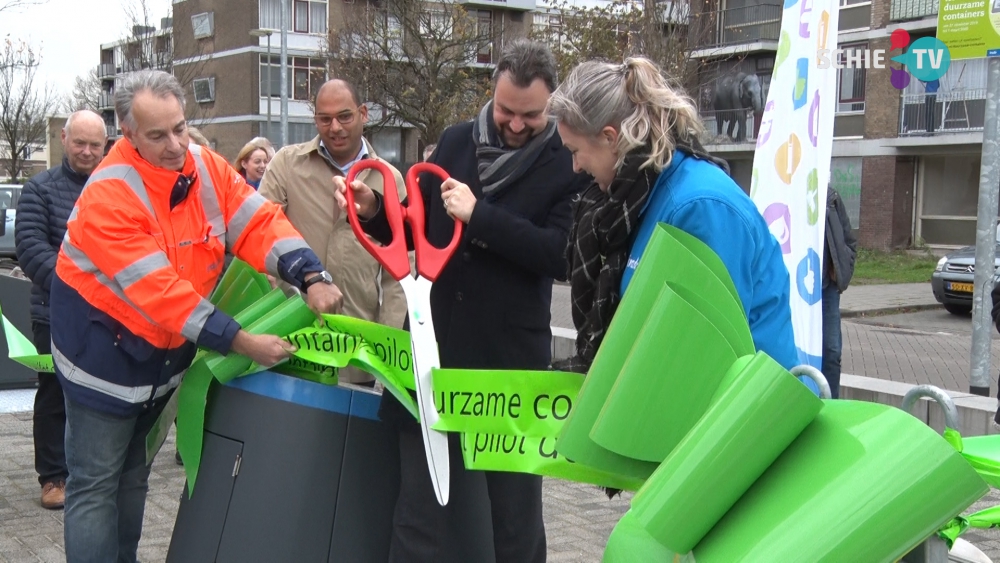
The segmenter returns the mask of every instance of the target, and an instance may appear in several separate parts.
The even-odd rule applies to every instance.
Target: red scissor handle
[[[437,176],[443,181],[448,179],[449,175],[440,167],[432,163],[422,162],[412,166],[407,173],[406,180],[406,187],[408,198],[408,211],[407,218],[411,226],[416,256],[417,270],[420,275],[434,282],[456,249],[461,238],[463,223],[455,218],[455,226],[452,239],[446,247],[442,248],[435,247],[426,239],[425,220],[425,214],[422,195],[419,188],[418,174],[427,173]]]
[[[404,276],[410,275],[410,266],[405,239],[404,216],[406,211],[400,203],[394,176],[388,166],[382,162],[374,159],[366,159],[358,162],[352,166],[346,179],[348,185],[346,192],[348,218],[352,228],[362,246],[397,280],[402,280]],[[393,236],[392,240],[388,245],[379,246],[372,242],[362,229],[358,217],[353,190],[350,186],[361,170],[375,169],[383,176],[383,197],[388,223]]]
[[[352,166],[347,178],[348,188],[346,192],[348,218],[353,230],[364,248],[384,266],[394,279],[399,280],[410,274],[410,265],[406,246],[404,222],[409,222],[416,258],[417,270],[420,275],[431,281],[435,280],[457,248],[464,224],[456,218],[454,233],[450,243],[444,248],[434,247],[426,238],[426,218],[422,194],[419,187],[418,174],[426,172],[445,180],[450,176],[439,166],[429,163],[419,163],[412,166],[407,173],[405,186],[407,195],[407,206],[400,203],[394,176],[388,166],[379,160],[365,159]],[[371,241],[360,226],[353,191],[349,186],[364,169],[376,169],[383,177],[383,199],[387,218],[393,237],[389,245],[379,246]]]

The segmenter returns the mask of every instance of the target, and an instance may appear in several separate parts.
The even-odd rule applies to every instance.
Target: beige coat
[[[344,213],[335,203],[332,177],[345,175],[340,169],[331,165],[319,152],[319,136],[308,142],[284,147],[274,155],[260,184],[259,194],[282,205],[289,220],[319,257],[344,296],[344,314],[398,328],[402,327],[406,314],[406,303],[401,287],[359,243]],[[366,170],[359,174],[359,179],[379,193],[383,193],[383,178],[376,170]],[[371,375],[354,368],[342,369],[339,375],[341,381],[356,383],[372,381]],[[401,200],[405,196],[404,181],[399,171],[391,166]],[[368,150],[368,157],[378,159],[369,143],[364,140]]]

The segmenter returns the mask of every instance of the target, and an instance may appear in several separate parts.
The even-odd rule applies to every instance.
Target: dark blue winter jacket
[[[49,298],[58,252],[64,236],[69,216],[89,177],[73,170],[65,157],[61,165],[50,169],[30,179],[24,186],[16,209],[15,228],[16,254],[19,266],[32,282],[30,315],[33,322],[49,323]]]

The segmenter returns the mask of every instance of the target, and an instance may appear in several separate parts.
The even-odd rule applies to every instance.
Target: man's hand
[[[337,285],[319,282],[311,285],[308,289],[306,295],[306,303],[322,322],[322,314],[336,314],[342,311],[343,303],[343,296]]]
[[[296,350],[295,346],[275,335],[255,335],[241,329],[233,340],[231,350],[247,357],[265,368],[269,368],[289,358],[291,353]]]
[[[468,224],[477,201],[476,197],[472,193],[470,188],[466,185],[453,178],[449,178],[441,184],[442,197],[445,209],[449,216],[460,221],[465,224]]]
[[[374,215],[378,210],[376,206],[377,200],[372,190],[365,184],[358,180],[356,180],[350,185],[354,195],[356,208],[359,218],[367,219]],[[348,203],[346,193],[348,187],[344,177],[337,176],[333,178],[333,182],[335,189],[334,195],[337,203],[340,208],[346,210]]]

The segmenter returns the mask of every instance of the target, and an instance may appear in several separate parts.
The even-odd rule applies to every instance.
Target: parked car
[[[975,269],[975,246],[967,246],[946,255],[940,259],[933,273],[931,282],[933,293],[938,302],[942,303],[945,309],[952,314],[961,315],[969,314],[972,310],[973,288]],[[1000,269],[1000,231],[998,231],[995,265]],[[993,284],[998,280],[994,276]]]
[[[22,186],[10,184],[0,184],[0,258],[16,259],[14,230],[15,224],[16,207],[20,197]]]

